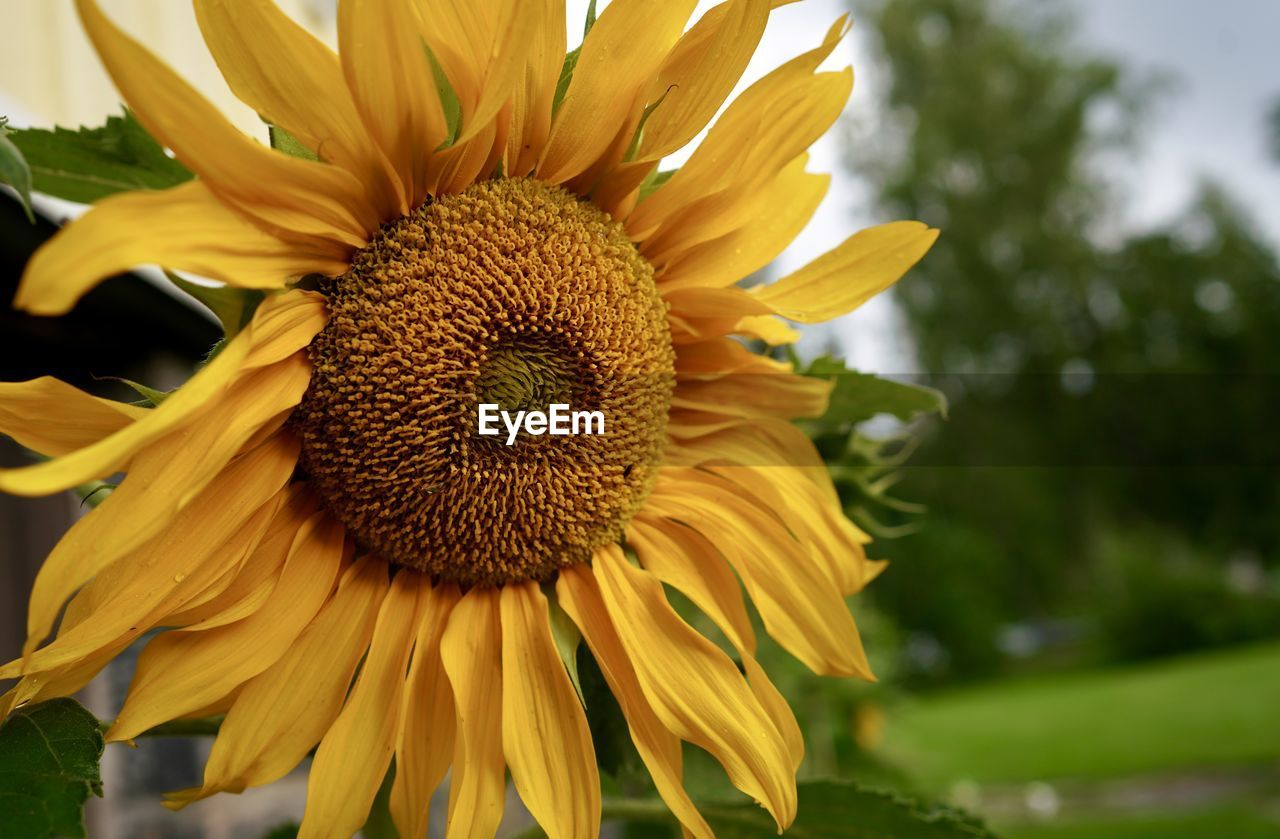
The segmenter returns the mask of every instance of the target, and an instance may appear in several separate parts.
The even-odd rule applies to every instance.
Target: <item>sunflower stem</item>
[[[676,820],[668,808],[661,800],[648,798],[627,799],[613,798],[604,800],[602,808],[602,821],[623,821],[652,824],[675,824]]]

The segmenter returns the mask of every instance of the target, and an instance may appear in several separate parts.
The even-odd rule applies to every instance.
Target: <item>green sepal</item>
[[[554,96],[552,110],[553,116],[558,112],[572,80],[582,49],[581,45],[567,53],[563,61]],[[594,26],[597,18],[596,9],[596,0],[591,0],[587,12],[584,28],[584,41]]]
[[[144,407],[158,407],[170,394],[171,392],[161,391],[122,377],[113,377],[115,381],[118,381],[138,393],[142,398]]]
[[[643,137],[643,131],[648,120],[652,114],[665,100],[674,86],[667,89],[658,100],[646,106],[639,121],[624,157],[624,161],[630,161],[634,159],[638,152],[639,147]]]
[[[82,506],[96,507],[104,501],[119,485],[100,480],[94,480],[73,488]]]
[[[274,124],[268,124],[269,141],[272,148],[294,157],[314,161],[319,161],[319,157],[314,151],[306,146],[287,130]]]
[[[85,838],[83,808],[90,795],[101,797],[103,791],[99,764],[104,748],[104,738],[97,719],[73,699],[63,698],[17,709],[0,728],[0,825],[4,836],[16,839],[52,839],[56,837]]]
[[[909,431],[878,439],[866,436],[857,429],[859,425],[877,416],[889,415],[906,422],[924,415],[937,414],[945,418],[947,409],[946,397],[935,389],[890,380],[849,370],[842,361],[828,357],[819,358],[806,365],[800,363],[791,347],[786,354],[801,372],[814,377],[832,379],[834,386],[828,410],[820,419],[800,422],[826,462],[847,514],[861,527],[880,539],[897,538],[916,531],[918,525],[909,519],[925,511],[921,505],[893,497],[889,493],[902,477],[901,467],[915,450],[917,441]]]
[[[9,135],[15,132],[7,127],[8,119],[0,117],[0,183],[9,185],[17,192],[29,221],[34,224],[36,220],[31,204],[32,178],[30,168],[21,150],[9,139]]]
[[[845,424],[857,424],[881,414],[889,414],[903,421],[908,421],[920,415],[936,414],[946,418],[947,402],[945,395],[932,388],[881,378],[870,374],[849,370],[842,361],[829,357],[821,357],[813,361],[802,370],[806,376],[834,379],[835,387],[830,399],[830,407],[821,421],[822,425]]]
[[[641,185],[639,192],[639,200],[643,201],[650,196],[666,183],[675,174],[677,170],[665,170],[663,171],[655,171],[649,175]]]
[[[110,117],[102,127],[73,130],[59,127],[49,130],[32,128],[13,131],[10,138],[25,158],[32,176],[32,189],[36,192],[79,203],[90,204],[113,194],[138,190],[162,190],[185,183],[195,177],[187,168],[167,154],[127,109],[123,115]]]
[[[581,683],[578,666],[578,651],[582,641],[581,632],[572,619],[559,604],[553,591],[547,595],[548,599],[552,634],[557,650],[567,670],[580,700],[585,707],[586,702]]]
[[[423,47],[426,52],[431,68],[441,106],[446,120],[447,136],[439,148],[443,149],[452,146],[458,137],[461,126],[462,111],[460,101],[455,89],[434,53],[424,39]]]
[[[561,68],[553,100],[553,116],[558,112],[572,80],[581,51],[581,46],[567,53]]]
[[[251,320],[258,307],[266,297],[265,292],[259,290],[239,289],[226,286],[207,286],[189,281],[167,270],[166,275],[170,281],[182,291],[198,301],[217,317],[223,328],[224,338],[229,340],[239,333]]]

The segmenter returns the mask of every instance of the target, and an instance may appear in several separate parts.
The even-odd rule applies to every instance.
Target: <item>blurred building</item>
[[[15,125],[96,125],[119,109],[119,98],[81,28],[72,2],[41,0],[5,0],[6,44],[0,55],[0,114],[8,114]],[[231,95],[202,41],[192,3],[150,0],[98,0],[104,11],[127,31],[138,38],[199,89],[246,131],[261,134],[261,124],[254,113]],[[278,5],[305,26],[328,40],[334,39],[334,0],[278,0]]]

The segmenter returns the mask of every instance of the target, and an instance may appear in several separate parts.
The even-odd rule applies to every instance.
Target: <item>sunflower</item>
[[[769,636],[816,673],[872,678],[845,596],[858,592],[881,568],[864,554],[867,537],[846,519],[818,454],[792,419],[821,415],[831,389],[740,341],[786,344],[795,333],[784,321],[813,324],[848,312],[895,281],[927,252],[937,233],[912,222],[861,231],[801,271],[749,292],[736,283],[773,260],[814,214],[830,179],[806,172],[806,149],[836,121],[852,88],[852,71],[818,72],[848,28],[841,17],[818,46],[762,77],[715,118],[747,65],[776,1],[729,0],[686,27],[695,3],[613,0],[568,57],[562,1],[342,0],[336,54],[265,0],[194,0],[204,38],[234,93],[306,152],[291,155],[250,140],[88,0],[76,0],[87,33],[136,118],[197,177],[175,188],[105,198],[35,254],[22,280],[16,305],[36,314],[60,315],[104,277],[150,263],[266,294],[251,318],[181,387],[150,408],[102,400],[49,378],[0,386],[0,430],[49,459],[0,474],[0,490],[37,497],[123,472],[124,481],[57,544],[35,581],[24,657],[0,668],[0,678],[19,679],[0,710],[77,691],[136,639],[151,632],[108,740],[124,742],[169,719],[225,713],[200,787],[170,794],[171,806],[276,781],[314,752],[302,836],[348,836],[359,829],[393,760],[392,814],[404,836],[424,836],[432,793],[450,769],[448,836],[492,836],[502,815],[507,770],[528,809],[551,837],[596,837],[601,789],[587,717],[556,641],[579,632],[618,702],[639,754],[673,815],[696,837],[712,834],[682,787],[681,741],[703,748],[783,827],[793,820],[803,741],[793,714],[758,662],[744,589]],[[522,434],[514,446],[476,433],[479,404],[534,411],[558,401],[602,412],[607,434],[558,437]],[[672,609],[665,586],[686,595],[736,652],[736,660]],[[712,124],[679,171],[659,173],[658,164]]]

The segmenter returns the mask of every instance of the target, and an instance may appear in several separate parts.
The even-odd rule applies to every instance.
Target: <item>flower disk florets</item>
[[[498,179],[431,202],[384,228],[353,260],[351,271],[327,284],[330,323],[309,347],[316,372],[292,423],[303,441],[302,466],[329,506],[365,548],[395,563],[466,585],[491,585],[550,577],[557,568],[586,561],[594,549],[615,540],[648,493],[663,451],[674,376],[674,357],[666,311],[649,266],[617,224],[601,211],[556,187],[525,179]],[[498,404],[504,411],[545,410],[554,402],[605,415],[605,434],[592,436],[522,436],[514,446],[477,432],[477,413],[481,403]]]

